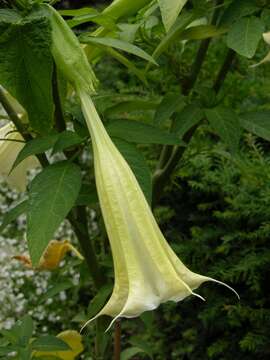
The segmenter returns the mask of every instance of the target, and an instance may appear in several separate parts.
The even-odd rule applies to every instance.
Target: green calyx
[[[52,53],[57,66],[69,82],[76,88],[78,87],[90,93],[94,93],[98,81],[97,80],[80,43],[75,35],[58,12],[52,7],[48,5],[43,5],[46,6],[50,13],[50,18],[52,30]]]

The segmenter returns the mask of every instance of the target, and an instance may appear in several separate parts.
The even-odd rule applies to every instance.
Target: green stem
[[[219,92],[223,84],[228,72],[230,69],[233,63],[236,56],[236,53],[231,49],[229,49],[226,56],[223,64],[218,74],[213,87],[214,91],[217,93]]]
[[[96,255],[94,247],[89,235],[88,228],[87,223],[88,225],[86,209],[84,206],[77,206],[74,210],[68,217],[74,229],[76,235],[80,244],[81,248],[94,282],[97,289],[103,286],[105,282],[105,279],[100,269]]]
[[[55,121],[57,129],[60,132],[66,130],[66,124],[62,109],[61,101],[60,96],[59,86],[58,82],[57,69],[55,64],[54,62],[53,74],[52,83],[53,95],[55,107]]]

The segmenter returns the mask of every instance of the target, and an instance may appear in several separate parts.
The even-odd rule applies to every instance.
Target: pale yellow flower
[[[125,317],[129,318],[138,316],[145,311],[154,309],[166,301],[179,301],[192,294],[201,297],[192,291],[207,281],[220,282],[208,277],[200,275],[189,270],[180,260],[168,244],[160,230],[149,206],[135,177],[129,166],[117,149],[108,135],[98,115],[90,97],[83,91],[79,92],[83,112],[91,135],[94,154],[95,176],[99,199],[101,208],[112,250],[114,263],[115,281],[113,292],[108,302],[96,316],[107,315],[114,317],[114,321],[117,317]]]
[[[26,190],[27,180],[27,171],[40,165],[36,157],[33,156],[29,157],[23,161],[10,173],[14,162],[18,154],[24,146],[24,142],[17,142],[17,140],[22,141],[23,139],[21,135],[17,132],[12,122],[9,122],[4,126],[0,128],[0,176],[4,178],[7,182],[10,187],[22,192]]]

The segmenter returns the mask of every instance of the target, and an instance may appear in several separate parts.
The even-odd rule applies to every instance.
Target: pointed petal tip
[[[230,286],[225,283],[218,280],[212,278],[208,278],[209,281],[212,281],[220,285],[224,286],[230,290],[235,294],[238,299],[239,301],[240,299],[240,297],[236,290],[234,289]]]

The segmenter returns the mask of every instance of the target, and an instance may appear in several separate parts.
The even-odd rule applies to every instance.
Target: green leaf
[[[48,299],[53,297],[61,292],[69,289],[73,287],[74,285],[72,281],[68,280],[67,280],[58,284],[52,285],[54,286],[49,287],[45,294],[43,295],[39,301],[42,302],[47,300]]]
[[[183,110],[176,115],[173,125],[172,131],[178,135],[181,138],[195,125],[199,123],[203,118],[204,117],[204,113],[201,108],[200,108],[194,104],[191,104],[186,106]]]
[[[236,152],[238,148],[241,133],[240,129],[239,118],[230,108],[217,107],[213,109],[209,109],[205,111],[206,116],[211,126],[217,133],[224,142],[229,148],[232,152]]]
[[[131,144],[126,141],[115,138],[113,138],[113,141],[123,156],[130,166],[135,175],[138,182],[149,204],[151,205],[152,197],[152,186],[151,173],[148,165],[142,153],[138,150],[134,144]]]
[[[93,204],[98,202],[98,197],[97,193],[96,188],[94,185],[88,184],[82,184],[80,191],[80,192],[76,201],[76,206],[81,206]]]
[[[86,35],[82,35],[80,38],[81,41],[85,43],[90,43],[100,45],[102,46],[115,48],[126,52],[139,57],[156,65],[157,65],[156,61],[152,58],[152,56],[148,54],[142,49],[130,43],[118,39],[103,37],[105,38],[99,37],[93,37]]]
[[[20,346],[25,347],[27,346],[32,336],[34,328],[33,320],[32,320],[31,316],[27,315],[20,320],[19,319],[18,325],[20,333],[19,344]]]
[[[112,291],[112,286],[110,285],[106,285],[102,287],[101,287],[98,292],[95,296],[91,301],[88,307],[87,314],[88,317],[91,318],[95,316],[102,308],[103,307]]]
[[[137,100],[129,100],[118,103],[110,107],[106,108],[105,112],[104,110],[104,115],[106,116],[110,116],[121,113],[134,112],[146,110],[153,110],[157,107],[157,102],[148,100],[135,99]],[[179,101],[179,96],[178,99]]]
[[[34,179],[30,185],[27,216],[27,237],[29,250],[33,266],[37,266],[41,256],[55,232],[75,203],[78,196],[81,185],[81,172],[79,167],[67,161],[63,161],[47,167],[38,175]]]
[[[222,16],[221,20],[219,24],[223,26],[231,25],[233,22],[237,21],[242,17],[247,16],[252,14],[258,10],[258,8],[255,3],[254,0],[236,0],[238,1],[233,1],[224,12]]]
[[[106,128],[110,136],[119,138],[127,141],[136,143],[141,144],[154,144],[183,145],[183,142],[174,134],[169,133],[159,128],[141,122],[125,120],[117,120],[110,122]]]
[[[262,37],[262,34],[264,30],[264,25],[260,19],[254,16],[246,18],[243,18],[233,24],[228,33],[227,38],[227,46],[235,51],[239,54],[243,56],[248,58],[252,58],[255,54],[258,44]]]
[[[161,12],[162,19],[166,30],[167,33],[175,22],[179,14],[187,2],[187,0],[158,0],[159,5]]]
[[[164,96],[161,102],[158,106],[155,113],[154,120],[154,124],[159,125],[161,124],[167,120],[172,116],[174,112],[180,109],[180,108],[184,106],[184,101],[180,94],[169,93]]]
[[[33,129],[39,133],[48,133],[52,127],[53,123],[54,106],[51,85],[53,67],[53,63],[50,49],[51,47],[51,35],[50,22],[46,13],[37,10],[23,18],[13,10],[4,10],[5,15],[0,17],[0,84],[4,86],[11,95],[16,98],[27,111],[30,123]]]
[[[128,360],[132,358],[136,355],[140,353],[144,353],[146,352],[142,349],[138,347],[129,347],[131,348],[126,349],[120,353],[122,354],[121,355],[120,360]]]
[[[66,130],[66,131],[63,132],[59,134],[58,138],[57,138],[53,148],[53,152],[52,153],[54,154],[62,151],[73,146],[80,144],[84,141],[84,139],[77,135],[75,132]]]
[[[67,343],[60,339],[54,336],[49,335],[45,335],[37,339],[32,342],[32,349],[36,351],[66,351],[71,349]]]
[[[186,12],[182,14],[181,14],[174,25],[173,26],[167,34],[161,41],[157,47],[152,55],[153,58],[156,59],[175,41],[179,38],[181,34],[190,23],[195,20],[195,15],[191,12]]]
[[[2,223],[0,227],[0,232],[2,232],[6,227],[8,225],[13,221],[15,220],[21,215],[26,212],[27,208],[27,200],[24,201],[15,206],[6,213],[5,212],[4,217]]]
[[[215,37],[219,36],[227,32],[227,29],[223,27],[224,28],[213,26],[215,25],[199,25],[197,26],[193,26],[183,31],[179,38],[182,40],[200,40],[208,38]]]
[[[243,114],[240,115],[240,123],[243,128],[248,131],[266,140],[270,141],[270,111],[261,111],[257,112],[250,112]]]
[[[35,155],[40,154],[48,150],[53,147],[57,140],[59,135],[57,134],[53,134],[43,137],[39,137],[29,141],[25,145],[19,153],[13,165],[13,169],[20,164],[23,160],[32,155]]]
[[[110,47],[104,47],[104,50],[111,56],[119,62],[125,66],[132,72],[144,83],[146,83],[146,80],[144,72],[143,72],[136,67],[129,59],[122,54],[116,50]]]

